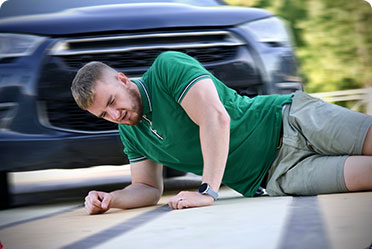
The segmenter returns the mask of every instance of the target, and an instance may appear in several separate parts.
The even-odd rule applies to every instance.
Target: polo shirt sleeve
[[[143,155],[136,151],[128,139],[126,139],[126,138],[122,131],[119,128],[119,131],[120,137],[124,147],[124,152],[127,156],[129,161],[129,163],[133,163],[142,161],[147,159],[146,156]]]
[[[157,73],[160,80],[157,84],[162,84],[162,86],[175,101],[180,104],[188,91],[195,83],[202,79],[211,78],[211,74],[195,59],[188,55],[180,52],[170,51],[160,54],[154,63],[155,68],[154,68]]]

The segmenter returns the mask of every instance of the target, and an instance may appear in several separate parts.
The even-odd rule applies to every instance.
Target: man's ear
[[[124,85],[129,86],[130,86],[131,81],[122,73],[118,72],[120,73],[117,73],[117,76],[116,76],[118,80],[124,84]]]

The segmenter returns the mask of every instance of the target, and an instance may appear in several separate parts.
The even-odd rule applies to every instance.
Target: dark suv
[[[251,97],[259,94],[288,93],[302,88],[302,82],[298,76],[294,49],[284,24],[269,12],[259,9],[227,6],[216,0],[165,1],[143,0],[132,1],[122,0],[88,0],[84,1],[68,0],[7,0],[0,9],[0,122],[1,192],[3,201],[7,194],[6,181],[7,172],[54,168],[72,168],[106,164],[114,165],[127,163],[118,134],[116,125],[95,117],[77,107],[70,93],[70,84],[77,70],[86,63],[94,60],[104,62],[132,78],[138,78],[148,69],[157,55],[164,51],[171,50],[181,51],[194,57],[226,84],[240,93]]]

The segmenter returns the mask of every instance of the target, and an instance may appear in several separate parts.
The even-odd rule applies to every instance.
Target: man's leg
[[[311,97],[303,93],[296,93],[291,106],[285,109],[283,115],[283,125],[284,129],[283,144],[273,165],[269,172],[269,179],[266,191],[271,195],[311,195],[364,190],[372,190],[372,165],[372,117],[367,115],[349,110]]]
[[[355,191],[372,190],[372,156],[351,156],[346,159],[345,163],[344,170],[345,185],[349,191]]]
[[[371,125],[367,133],[363,146],[363,155],[368,155],[372,156],[372,127]]]
[[[348,190],[353,191],[372,190],[372,125],[368,130],[363,146],[363,156],[351,156],[346,159],[344,169],[344,173],[345,183]]]

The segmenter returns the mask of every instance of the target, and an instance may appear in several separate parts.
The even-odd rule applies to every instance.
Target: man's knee
[[[372,180],[371,182],[372,174],[372,157],[368,156],[349,156],[345,162],[344,171],[344,176],[346,188],[350,191],[355,191],[372,190]]]
[[[363,152],[362,150],[363,155],[372,155],[372,125],[371,125],[368,131],[364,141],[363,148]]]

